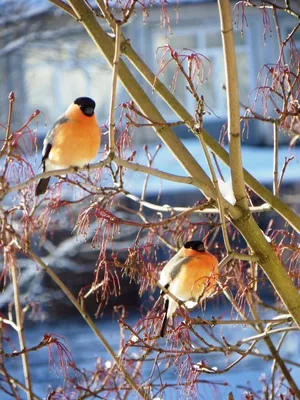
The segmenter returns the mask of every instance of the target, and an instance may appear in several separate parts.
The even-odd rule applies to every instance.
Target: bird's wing
[[[181,257],[177,254],[169,261],[161,272],[159,283],[163,286],[169,285],[170,282],[173,281],[180,271],[183,265],[185,265],[190,259],[190,257]]]
[[[67,116],[64,113],[54,124],[48,132],[45,138],[43,143],[42,158],[42,163],[44,164],[46,159],[47,159],[51,150],[53,141],[58,128],[69,120]]]
[[[42,159],[43,169],[45,172],[45,162],[48,157],[52,147],[52,144],[50,143],[45,144],[44,142],[44,145],[42,153]]]

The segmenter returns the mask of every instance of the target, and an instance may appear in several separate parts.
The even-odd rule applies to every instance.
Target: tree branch
[[[229,0],[218,0],[223,47],[224,62],[225,68],[227,105],[228,121],[229,151],[230,167],[233,190],[238,205],[244,209],[248,209],[248,200],[246,195],[242,162],[241,148],[240,125],[239,96],[239,87],[238,82],[236,60],[232,22],[231,10]]]
[[[273,163],[273,194],[276,196],[278,196],[279,192],[278,175],[278,125],[277,123],[273,123],[273,144],[274,148]]]
[[[151,203],[147,201],[143,200],[137,196],[122,188],[122,193],[128,198],[136,202],[144,207],[148,208],[155,211],[167,213],[172,212],[181,212],[186,211],[191,209],[191,207],[172,207],[168,205],[163,205],[163,206]],[[257,213],[266,212],[272,210],[268,204],[263,204],[260,206],[252,206],[248,209],[253,213]],[[206,208],[202,210],[198,210],[195,206],[193,213],[210,214],[218,214],[220,213],[219,209],[215,208]]]
[[[148,167],[137,163],[133,163],[126,160],[122,159],[116,155],[110,155],[106,158],[99,162],[82,168],[78,168],[70,167],[65,169],[48,171],[38,174],[22,183],[10,187],[6,190],[5,194],[18,191],[23,189],[33,184],[42,178],[64,175],[84,171],[88,171],[101,168],[113,162],[126,168],[134,171],[149,174],[153,176],[174,182],[179,183],[184,183],[189,185],[193,185],[198,187],[202,184],[198,180],[191,177],[172,174],[153,168]]]
[[[116,132],[115,123],[115,109],[117,90],[118,68],[119,64],[120,52],[120,42],[121,26],[118,24],[116,24],[115,37],[115,50],[113,62],[112,81],[112,86],[110,106],[109,115],[109,152],[114,154],[115,146],[115,130]]]
[[[218,208],[220,212],[220,217],[223,236],[225,247],[228,255],[232,252],[232,251],[227,231],[225,214],[224,211],[224,200],[220,192],[217,179],[216,176],[210,157],[207,147],[202,135],[202,129],[200,128],[199,130],[198,137],[203,149],[210,171],[213,183],[216,191],[217,197]]]
[[[26,393],[28,394],[28,389],[20,382],[16,379],[10,376],[7,377],[7,376],[4,369],[3,371],[3,367],[1,368],[0,366],[0,374],[1,374],[8,379],[9,379],[9,383],[17,387],[18,387]],[[33,400],[42,400],[41,398],[33,394]]]
[[[14,300],[16,319],[16,324],[18,327],[17,331],[20,345],[20,349],[26,348],[26,345],[24,333],[24,315],[21,304],[20,300],[18,278],[17,271],[17,267],[14,262],[11,268],[11,273],[13,285],[14,296]],[[31,376],[29,366],[28,357],[26,353],[21,353],[21,357],[22,361],[24,378],[25,382],[25,386],[27,390],[27,400],[33,400],[32,385]]]

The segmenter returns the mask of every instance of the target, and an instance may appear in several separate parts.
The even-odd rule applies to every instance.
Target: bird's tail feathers
[[[166,329],[167,329],[168,321],[168,317],[169,299],[167,298],[165,298],[164,303],[164,317],[161,328],[160,332],[160,336],[162,339],[165,335]]]
[[[40,179],[36,188],[35,195],[38,196],[45,193],[47,189],[50,178],[49,176],[48,178],[44,178]]]
[[[160,333],[160,337],[164,337],[167,328],[168,322],[168,321],[173,315],[176,310],[178,305],[176,301],[173,300],[173,299],[166,296],[165,298],[164,309],[165,314],[164,317]]]

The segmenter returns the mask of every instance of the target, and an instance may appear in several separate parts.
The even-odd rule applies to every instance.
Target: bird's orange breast
[[[58,126],[55,133],[49,158],[52,164],[65,167],[74,166],[82,167],[91,162],[96,156],[98,152],[100,144],[101,134],[100,129],[94,116],[92,117],[86,117],[72,120],[71,118],[65,123]]]
[[[214,256],[207,252],[201,253],[196,256],[190,258],[187,264],[183,265],[181,270],[176,279],[176,291],[175,295],[182,299],[194,299],[196,302],[200,295],[204,298],[210,295],[214,292],[217,283],[218,275],[218,261]]]

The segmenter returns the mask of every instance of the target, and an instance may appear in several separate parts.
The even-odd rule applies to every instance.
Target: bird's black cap
[[[76,99],[75,98],[74,104],[77,104],[85,115],[87,116],[91,116],[94,114],[94,110],[96,106],[96,105],[95,101],[90,98],[86,97],[80,97]]]
[[[96,105],[95,101],[88,97],[80,97],[76,99],[75,98],[74,104],[76,104],[80,106],[81,107],[93,107],[91,108],[95,109]]]
[[[204,252],[205,250],[204,243],[202,241],[198,241],[196,240],[194,241],[189,241],[184,244],[184,248],[189,249],[189,248],[196,251],[200,252]]]

